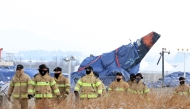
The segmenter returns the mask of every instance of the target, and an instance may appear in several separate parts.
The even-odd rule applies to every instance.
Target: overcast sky
[[[24,0],[0,0],[0,47],[4,48],[4,51],[9,52],[16,52],[22,50],[37,50],[35,49],[51,50],[76,51],[80,51],[87,54],[93,54],[97,55],[102,53],[111,51],[124,44],[128,44],[130,39],[133,41],[153,31],[161,34],[161,37],[151,50],[147,56],[157,57],[163,46],[172,52],[169,57],[170,58],[177,52],[177,48],[190,48],[189,44],[190,30],[189,32],[190,24],[190,0],[123,0],[125,1],[117,0],[69,0],[65,1],[61,0],[60,1],[54,0],[34,0],[30,1]]]

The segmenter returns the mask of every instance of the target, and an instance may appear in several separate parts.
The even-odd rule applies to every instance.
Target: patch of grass
[[[82,100],[76,99],[74,94],[72,93],[65,99],[64,100],[54,99],[53,98],[51,102],[44,101],[44,103],[40,103],[38,107],[38,109],[47,109],[49,108],[44,108],[49,105],[52,106],[51,109],[190,109],[190,97],[188,94],[187,96],[183,95],[173,95],[173,90],[160,89],[161,90],[155,89],[151,89],[151,93],[150,93],[146,95],[133,94],[125,93],[114,92],[103,96],[103,97],[96,99],[92,99],[88,100],[86,99]],[[30,109],[35,109],[34,104],[32,108],[31,106]]]

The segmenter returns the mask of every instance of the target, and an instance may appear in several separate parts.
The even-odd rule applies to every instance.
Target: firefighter
[[[134,83],[136,78],[135,74],[131,73],[133,74],[130,74],[130,80],[127,82],[129,85],[130,86]]]
[[[101,81],[102,89],[102,96],[106,94],[106,88],[102,81],[100,80]],[[99,79],[99,74],[97,72],[93,72],[95,77]]]
[[[123,81],[122,77],[123,79],[122,73],[118,72],[116,75],[116,80],[111,83],[108,90],[109,92],[114,91],[120,91],[125,92],[126,90],[126,93],[129,86],[127,82]]]
[[[138,94],[145,94],[149,93],[149,89],[144,82],[143,83],[141,79],[143,79],[142,74],[141,73],[137,73],[136,76],[136,81],[131,85],[129,90],[128,91],[128,92]]]
[[[54,72],[54,78],[56,82],[56,84],[58,87],[60,91],[60,94],[62,98],[66,98],[70,91],[70,84],[68,79],[62,75],[62,68],[58,67],[57,66],[54,70],[55,74]]]
[[[57,98],[59,98],[60,92],[57,86],[56,87],[56,83],[54,79],[49,75],[48,70],[48,69],[45,64],[41,64],[43,65],[40,65],[38,71],[39,69],[39,73],[29,82],[28,95],[29,98],[33,97],[34,94],[35,96],[35,103],[36,109],[39,109],[44,108],[49,109],[53,107],[52,103],[53,93],[55,94]],[[41,106],[43,107],[40,107]]]
[[[129,84],[128,92],[132,92],[131,88],[132,84],[136,82],[136,75],[132,73],[131,75],[130,73],[130,79],[127,83]]]
[[[80,98],[83,99],[91,99],[100,97],[102,93],[102,84],[101,86],[102,82],[99,79],[94,76],[93,72],[93,68],[90,66],[89,66],[85,68],[86,70],[86,75],[84,76],[80,79],[78,81],[76,84],[75,89],[74,87],[74,92],[77,98],[79,97],[79,90],[80,92]],[[81,92],[80,90],[81,88]]]
[[[8,100],[11,101],[11,95],[12,97],[12,109],[14,108],[17,109],[28,109],[28,98],[27,94],[29,93],[27,93],[28,87],[28,83],[31,79],[28,75],[24,73],[24,69],[23,65],[19,65],[21,64],[17,65],[16,70],[16,72],[11,81],[10,84],[8,91]]]
[[[190,92],[190,86],[189,85],[185,83],[185,78],[184,77],[180,77],[179,79],[179,83],[181,83],[175,88],[174,93],[175,94],[184,95],[188,95]]]

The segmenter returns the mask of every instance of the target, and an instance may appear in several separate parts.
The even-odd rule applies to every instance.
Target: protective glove
[[[11,101],[11,96],[7,96],[8,101]]]
[[[28,94],[28,98],[31,99],[33,96],[34,95]]]
[[[61,99],[61,96],[60,95],[56,95],[57,100],[58,99]]]
[[[79,95],[78,91],[74,91],[76,97],[77,97],[78,99]]]
[[[98,94],[97,98],[100,98],[101,96],[101,94]]]
[[[66,92],[67,96],[69,93],[67,90]]]

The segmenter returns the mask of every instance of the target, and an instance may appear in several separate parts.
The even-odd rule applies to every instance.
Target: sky
[[[0,48],[4,48],[4,52],[11,52],[13,53],[24,50],[39,50],[37,49],[48,50],[79,51],[85,54],[92,54],[97,55],[111,51],[121,46],[130,43],[129,39],[135,41],[153,31],[158,33],[162,36],[152,48],[145,58],[153,57],[157,60],[159,57],[159,53],[163,47],[171,51],[171,55],[166,55],[166,59],[173,59],[173,58],[177,52],[177,48],[189,49],[189,40],[190,34],[189,30],[190,26],[190,9],[188,0],[141,0],[98,0],[94,1],[90,0],[56,0],[52,1],[48,0],[34,0],[30,1],[22,0],[0,0]]]

